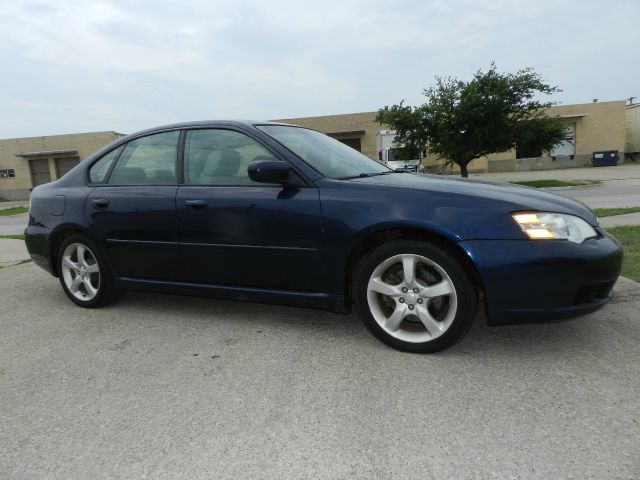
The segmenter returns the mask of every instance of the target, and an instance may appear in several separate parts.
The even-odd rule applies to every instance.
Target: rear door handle
[[[93,202],[94,208],[97,209],[104,209],[108,207],[109,203],[110,202],[106,199],[94,199]]]
[[[194,210],[200,210],[205,208],[208,204],[206,200],[186,200],[185,203],[186,206],[190,207]]]

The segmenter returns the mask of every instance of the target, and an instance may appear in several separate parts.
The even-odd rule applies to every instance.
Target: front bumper
[[[613,286],[621,271],[623,252],[618,242],[602,230],[598,229],[599,236],[579,244],[568,241],[500,240],[471,240],[460,243],[477,267],[484,287],[489,325],[552,321],[593,312],[609,301]]]

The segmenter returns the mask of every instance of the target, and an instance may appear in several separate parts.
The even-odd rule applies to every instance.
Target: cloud
[[[495,60],[501,70],[513,71],[530,65],[565,91],[558,99],[568,102],[623,98],[640,92],[634,91],[638,75],[635,48],[640,38],[635,26],[640,18],[640,5],[632,0],[605,4],[593,0],[485,1],[460,0],[404,1],[377,0],[275,1],[140,1],[112,0],[90,1],[10,1],[0,11],[0,89],[4,118],[0,117],[0,136],[10,136],[107,129],[129,131],[169,121],[209,118],[276,118],[372,110],[405,98],[410,103],[421,102],[421,90],[431,84],[434,75],[451,75],[466,78]],[[34,114],[40,117],[29,126]]]

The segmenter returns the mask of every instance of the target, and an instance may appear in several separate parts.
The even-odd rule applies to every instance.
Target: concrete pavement
[[[633,226],[640,225],[640,212],[599,218],[600,225],[604,228],[609,228],[621,226]]]
[[[132,293],[111,307],[95,310],[80,309],[67,300],[56,280],[32,264],[0,270],[2,301],[0,312],[0,479],[203,478],[382,478],[461,479],[466,478],[587,479],[638,478],[640,474],[640,336],[638,284],[623,280],[616,286],[617,298],[601,311],[578,320],[552,324],[489,328],[479,319],[463,342],[439,355],[413,355],[390,350],[374,339],[356,318],[319,311],[207,299]]]
[[[24,231],[27,226],[29,218],[29,213],[16,215],[6,216],[0,216],[0,235],[20,235],[24,234]]]
[[[0,267],[6,267],[25,262],[30,260],[30,256],[25,245],[25,241],[14,239],[10,239],[0,238]]]

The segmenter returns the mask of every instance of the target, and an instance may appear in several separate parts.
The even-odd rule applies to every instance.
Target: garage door
[[[34,187],[40,185],[50,182],[51,178],[48,159],[39,159],[37,160],[30,160],[29,164],[32,181]]]
[[[339,141],[345,144],[358,151],[359,152],[361,152],[361,139],[359,138],[338,138]]]
[[[79,163],[79,157],[64,157],[62,158],[56,158],[55,161],[57,177],[60,178],[73,168]]]
[[[554,147],[550,153],[550,156],[568,156],[575,155],[575,144],[576,124],[574,123],[566,126],[566,132],[567,138],[559,144]]]

